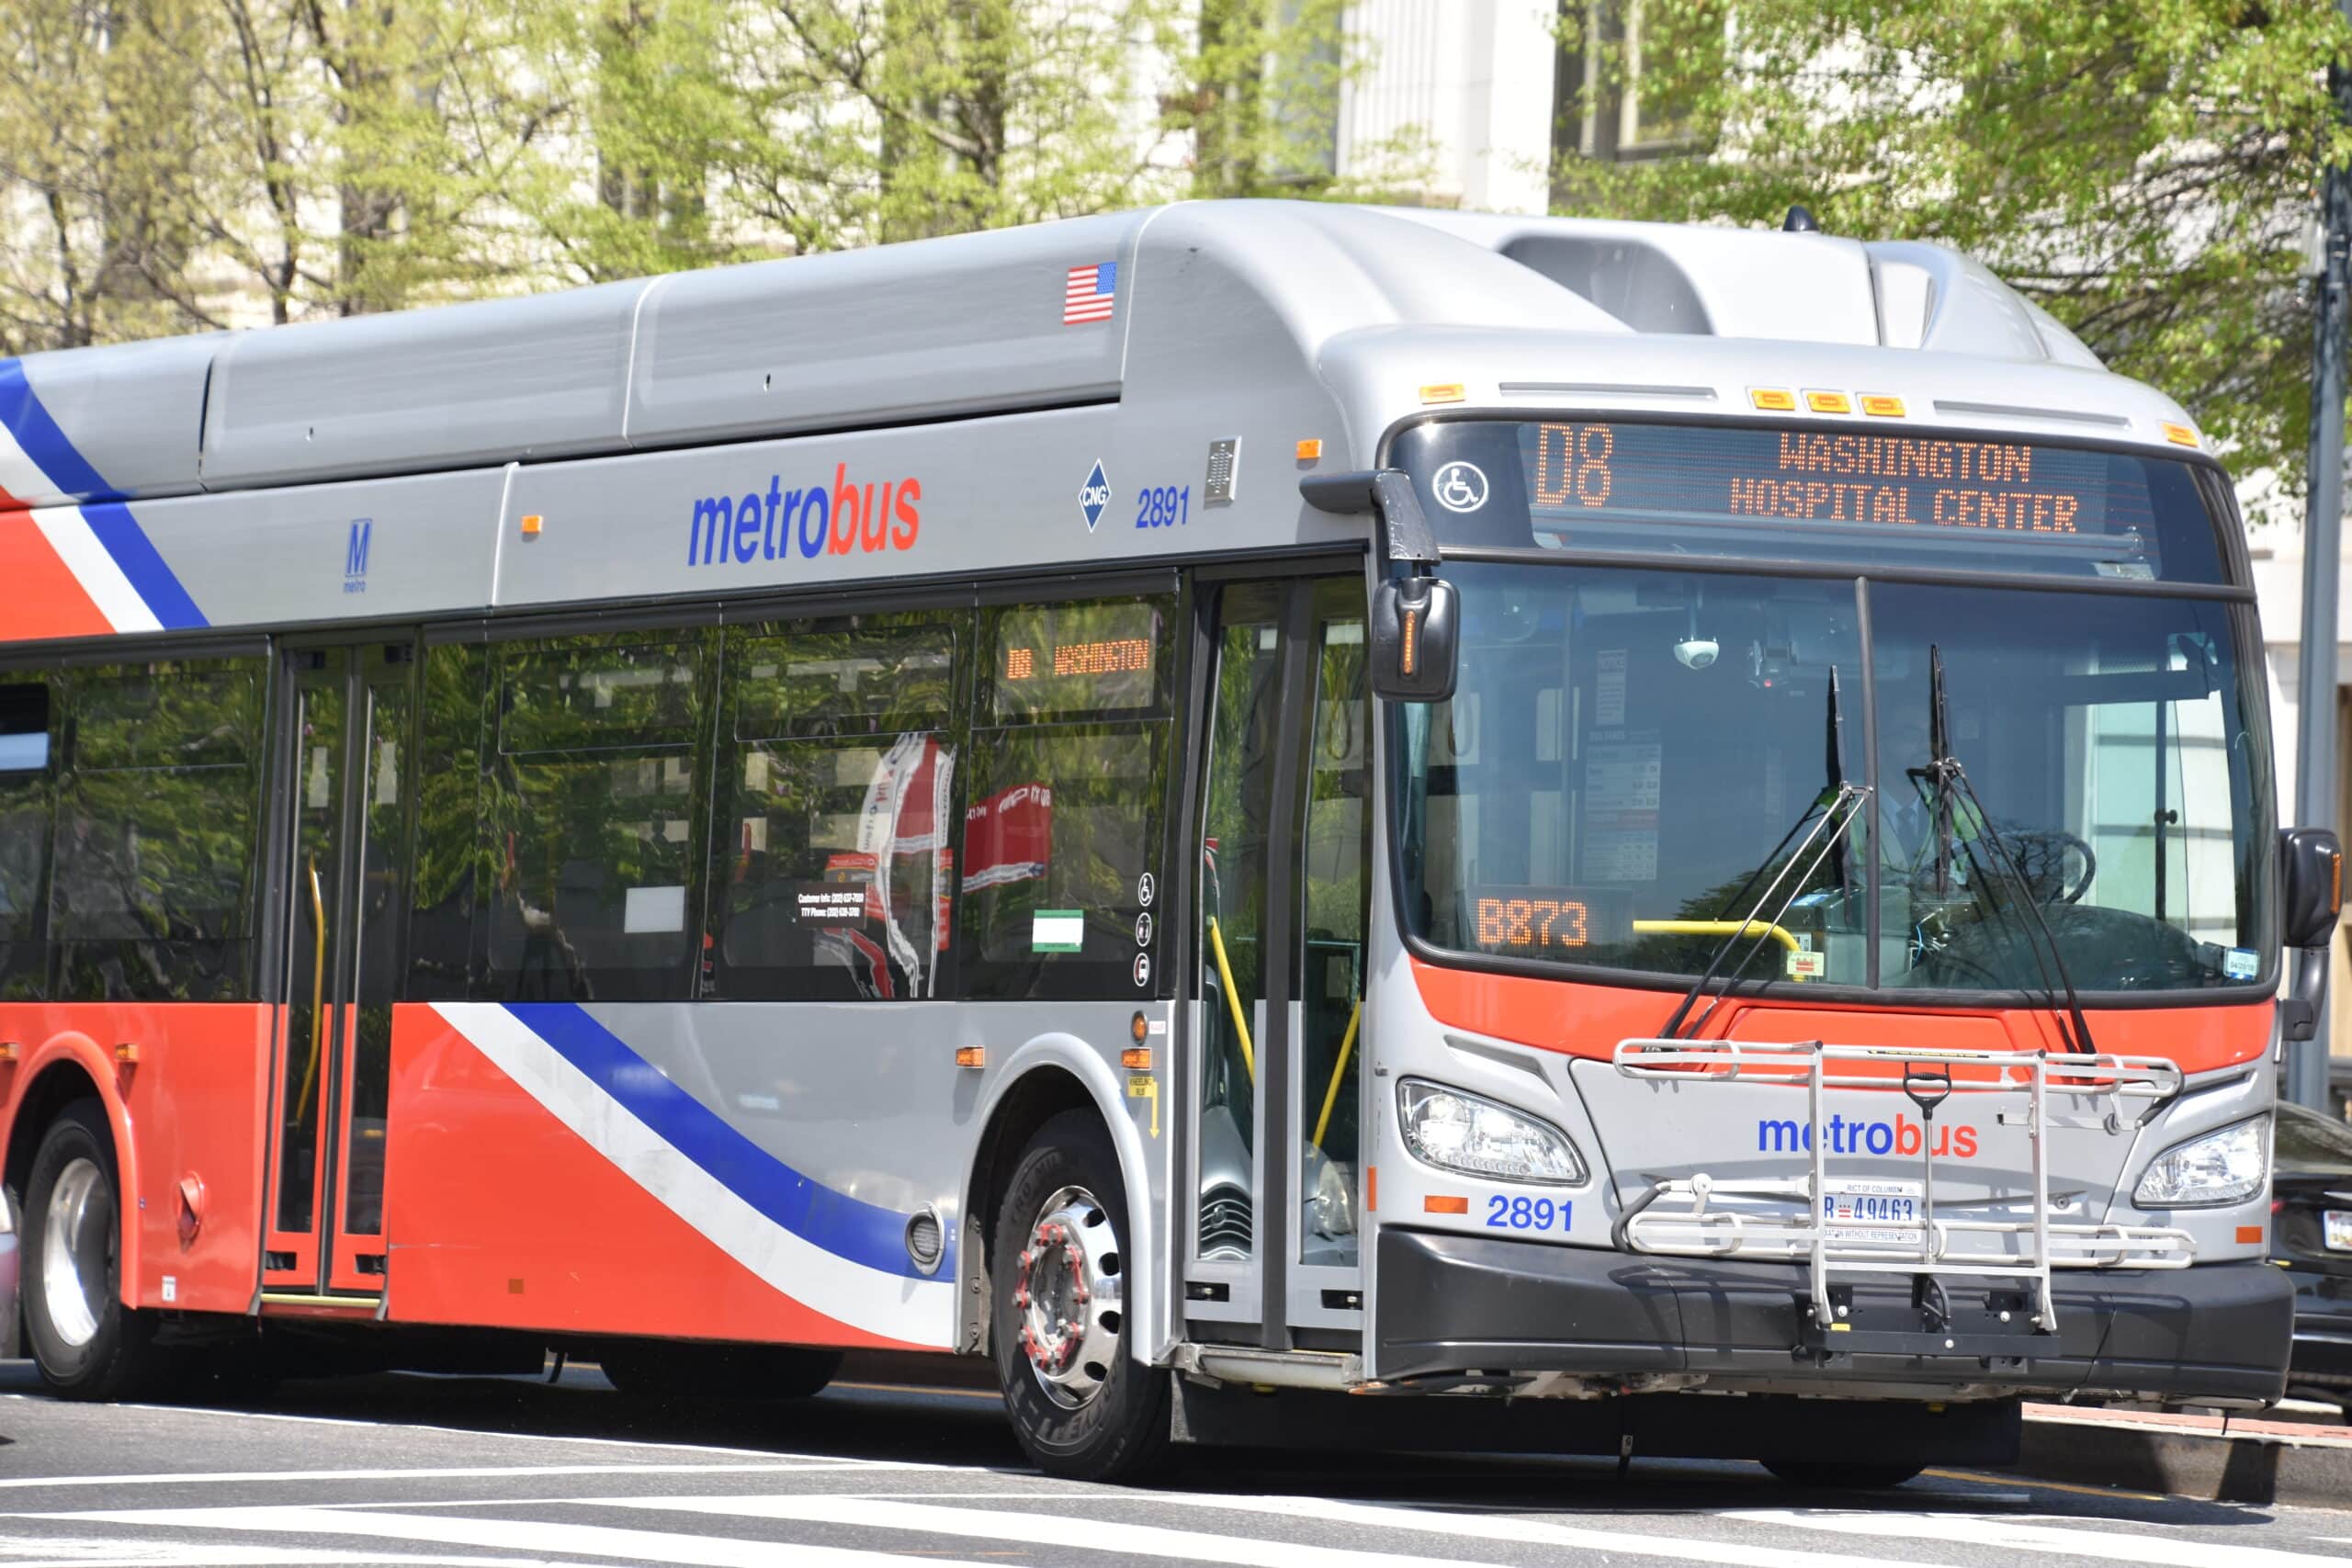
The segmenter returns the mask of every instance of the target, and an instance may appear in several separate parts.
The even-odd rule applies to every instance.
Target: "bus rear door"
[[[282,941],[277,995],[281,1022],[272,1100],[268,1214],[263,1276],[264,1297],[381,1297],[388,1253],[383,1215],[391,1005],[397,988],[415,660],[413,643],[373,643],[282,649],[273,790]]]

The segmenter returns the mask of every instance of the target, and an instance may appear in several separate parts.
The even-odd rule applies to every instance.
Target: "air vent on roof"
[[[2114,428],[2129,428],[2131,422],[2128,417],[2083,410],[2063,410],[1958,400],[1937,400],[1934,406],[1939,413],[1967,414],[2002,418],[2026,418]]]
[[[1640,242],[1552,235],[1526,235],[1505,245],[1502,254],[1587,299],[1638,332],[1708,335],[1714,331],[1698,295],[1682,268],[1661,251]]]
[[[1631,397],[1713,401],[1718,397],[1712,387],[1617,383],[1522,382],[1508,381],[1499,384],[1499,392],[1505,397]]]

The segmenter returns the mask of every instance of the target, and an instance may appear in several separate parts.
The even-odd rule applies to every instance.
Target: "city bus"
[[[1176,1443],[1306,1442],[1762,1460],[1788,1478],[1887,1484],[1930,1462],[2007,1458],[2025,1397],[2265,1404],[2282,1391],[2291,1289],[2266,1260],[2274,1061],[2319,999],[2283,961],[2329,939],[2341,873],[2330,836],[2280,831],[2248,557],[2229,483],[2192,422],[1969,260],[1931,245],[1836,236],[1278,203],[1203,203],[322,324],[29,355],[0,366],[0,1156],[28,1350],[58,1395],[114,1399],[197,1376],[234,1395],[290,1371],[540,1368],[550,1350],[597,1362],[623,1393],[814,1394],[853,1351],[989,1358],[1025,1451],[1056,1474],[1143,1474]]]

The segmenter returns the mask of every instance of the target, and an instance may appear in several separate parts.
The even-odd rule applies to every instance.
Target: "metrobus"
[[[2281,970],[2335,919],[2334,840],[2277,831],[2260,637],[2233,491],[2190,422],[1970,261],[1936,247],[1817,234],[1211,202],[377,318],[36,355],[0,364],[0,1173],[23,1247],[22,1328],[50,1389],[110,1399],[199,1368],[224,1381],[309,1366],[538,1366],[548,1348],[596,1357],[619,1387],[808,1395],[854,1349],[989,1357],[1026,1450],[1060,1474],[1132,1474],[1178,1441],[1291,1440],[1762,1459],[1789,1475],[1889,1483],[1932,1461],[2003,1458],[2025,1395],[2263,1404],[2281,1393],[2292,1299],[2266,1256],[2273,1053],[2309,1032],[2315,998]]]

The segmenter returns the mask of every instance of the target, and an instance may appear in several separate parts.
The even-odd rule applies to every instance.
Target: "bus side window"
[[[722,759],[714,855],[713,940],[707,953],[706,993],[739,999],[908,999],[952,995],[949,942],[958,763],[962,753],[956,729],[971,616],[966,612],[837,617],[783,626],[729,628],[723,677],[729,746]]]
[[[48,993],[52,1000],[233,1000],[251,996],[251,905],[256,854],[258,772],[266,662],[248,658],[118,666],[78,671],[62,681],[69,706],[61,771],[56,774],[53,871],[49,915],[53,963]]]
[[[1158,925],[1164,919],[1161,810],[1170,763],[1172,597],[1131,596],[985,610],[959,875],[966,994],[981,998],[1141,999],[1159,994]]]
[[[47,951],[47,888],[51,841],[52,686],[47,680],[35,677],[0,684],[0,999],[40,999],[45,992]]]
[[[491,993],[505,1000],[683,1000],[688,997],[700,929],[700,875],[707,826],[704,807],[713,684],[705,667],[707,640],[701,633],[650,632],[584,637],[502,650],[498,748],[485,799],[492,892],[487,899]]]
[[[484,871],[487,850],[482,805],[484,736],[494,722],[490,651],[480,644],[435,646],[426,649],[422,678],[415,845],[410,874],[410,922],[404,1000],[450,1000],[469,998],[481,971],[474,949],[481,929],[477,915],[483,889],[495,886],[494,869]]]

